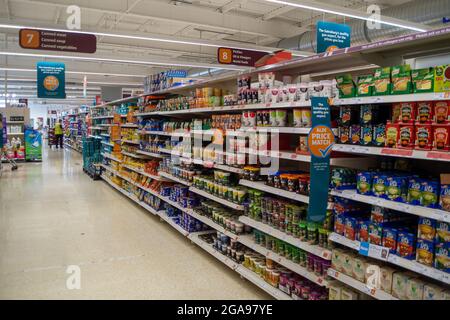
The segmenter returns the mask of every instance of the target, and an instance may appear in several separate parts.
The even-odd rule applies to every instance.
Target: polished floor
[[[4,170],[0,180],[0,299],[271,299],[266,294],[180,235],[167,224],[150,215],[102,181],[94,181],[81,171],[82,157],[73,150],[45,150],[43,163],[20,164],[17,171]],[[67,273],[68,267],[74,265],[80,268],[80,289],[68,289],[67,283],[73,284],[73,274]]]

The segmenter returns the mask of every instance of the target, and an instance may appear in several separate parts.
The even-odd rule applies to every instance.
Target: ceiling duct
[[[397,6],[389,7],[381,11],[381,20],[383,15],[413,22],[420,23],[435,27],[442,25],[443,21],[443,17],[450,15],[450,0],[416,0]],[[406,30],[402,28],[382,26],[381,29],[377,29],[371,30],[367,28],[366,21],[352,19],[347,23],[351,28],[352,32],[351,39],[352,45],[359,45],[382,40],[408,34],[414,33],[414,31]],[[309,31],[298,36],[284,39],[273,45],[282,48],[294,50],[309,51],[316,51],[316,31]]]

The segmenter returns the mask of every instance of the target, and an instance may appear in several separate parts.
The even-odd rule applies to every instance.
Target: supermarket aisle
[[[101,181],[93,181],[81,171],[81,156],[73,151],[45,150],[43,164],[21,164],[17,172],[6,171],[0,179],[0,299],[40,299],[44,298],[69,299],[120,299],[257,299],[270,297],[253,285],[240,279],[239,275],[227,268],[201,249],[194,246],[167,225],[147,213]],[[68,264],[81,267],[81,290],[69,290],[66,286]]]

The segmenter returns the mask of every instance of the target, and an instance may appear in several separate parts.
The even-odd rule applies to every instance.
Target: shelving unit
[[[344,68],[356,68],[362,72],[372,56],[378,62],[386,64],[385,56],[396,56],[401,57],[429,46],[436,50],[445,49],[450,37],[450,28],[419,35],[410,35],[396,39],[377,42],[366,46],[360,46],[337,50],[332,53],[325,53],[255,69],[239,74],[254,76],[261,72],[281,72],[286,71],[290,74],[306,75],[316,73],[325,73]],[[411,159],[435,161],[444,164],[450,161],[450,153],[431,151],[392,149],[368,146],[335,144],[333,148],[333,156],[330,161],[332,166],[345,165],[346,168],[357,168],[361,163],[368,164],[378,156],[397,157]],[[210,219],[161,196],[157,191],[144,188],[133,181],[132,183],[209,226],[313,282],[322,286],[327,286],[329,281],[286,259],[254,243],[250,235],[236,235]],[[206,117],[213,114],[233,113],[237,114],[245,110],[258,110],[304,108],[311,107],[310,101],[289,103],[267,103],[175,110],[144,112],[134,114],[142,119],[152,116],[181,118]],[[450,222],[450,213],[440,210],[420,207],[373,197],[360,195],[353,190],[331,191],[328,195],[340,197],[387,208],[418,216]],[[402,102],[450,100],[450,93],[429,93],[336,99],[330,101],[331,106],[341,106],[369,104],[384,104]],[[183,230],[178,230],[194,243],[215,257],[220,261],[275,297],[281,299],[292,298],[265,282],[257,275],[218,252],[210,245],[202,241],[197,234],[184,234]],[[308,243],[261,222],[253,220],[246,216],[240,216],[239,221],[258,230],[324,259],[331,260],[332,251]],[[178,156],[181,161],[238,174],[242,174],[244,169],[203,159],[192,158],[193,153],[161,148],[154,152],[138,150],[134,156],[126,152],[121,153],[137,158],[136,154],[159,158]],[[236,85],[237,73],[190,84],[158,91],[151,94],[178,94],[183,95],[197,88],[218,86],[231,87]],[[387,262],[449,285],[448,274],[443,272],[394,255],[389,255]],[[292,150],[272,151],[263,151],[246,148],[245,153],[268,157],[290,162],[299,167],[308,166],[311,161],[311,155],[296,153]],[[290,200],[308,204],[310,197],[268,186],[261,182],[257,182],[241,179],[238,184]],[[349,286],[374,298],[396,300],[393,296],[379,290],[370,289],[364,284],[334,270],[329,268],[329,276]],[[224,132],[229,136],[242,136],[250,132],[273,132],[288,135],[307,135],[312,128],[276,127],[256,127]],[[235,210],[244,210],[244,206],[226,200],[194,187],[189,183],[164,172],[160,172],[160,178],[189,186],[191,192]],[[214,130],[193,130],[186,132],[140,131],[141,135],[169,137],[190,137],[202,134],[212,134]],[[329,239],[352,250],[360,250],[360,243],[332,233]],[[171,218],[160,216],[175,228],[180,229]],[[122,124],[123,128],[140,128],[135,123]],[[128,100],[123,99],[106,105],[111,106]],[[139,144],[134,141],[122,140],[122,143]],[[124,167],[139,173],[143,173],[126,166]],[[146,95],[134,96],[136,100]]]
[[[417,273],[426,277],[434,279],[444,283],[448,285],[450,284],[450,274],[436,269],[422,264],[413,260],[405,259],[393,254],[388,255],[387,262]],[[330,239],[334,242],[358,251],[359,251],[361,244],[359,241],[353,241],[346,238],[345,237],[335,233],[330,234]],[[378,257],[370,256],[371,258],[378,259]]]
[[[433,219],[440,221],[450,222],[450,212],[442,210],[424,207],[417,205],[412,205],[404,203],[388,200],[374,196],[370,196],[358,194],[356,190],[345,190],[339,191],[334,190],[330,191],[331,195],[353,200],[365,203],[382,207],[416,215]]]
[[[331,260],[332,256],[331,251],[320,247],[315,245],[311,245],[306,242],[300,241],[300,239],[294,237],[261,222],[257,221],[245,216],[240,216],[239,221],[267,234],[276,238],[284,241],[294,246],[327,260]]]

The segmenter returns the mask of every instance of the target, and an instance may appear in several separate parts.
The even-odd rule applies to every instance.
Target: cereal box
[[[420,205],[427,207],[433,208],[437,207],[439,194],[439,185],[437,181],[429,180],[422,180],[421,185],[421,192]]]
[[[381,224],[375,223],[370,223],[369,226],[369,243],[377,245],[381,245],[382,243],[383,228]]]
[[[433,143],[433,136],[432,125],[430,124],[416,124],[415,129],[415,139],[416,137],[415,147],[416,149],[425,150],[431,150]]]
[[[441,270],[448,273],[450,272],[450,242],[447,242],[443,243],[437,243],[435,246],[435,254],[434,267],[439,270]]]
[[[363,75],[358,77],[357,86],[357,96],[370,96],[372,95],[373,85],[373,75]]]
[[[400,231],[398,234],[396,254],[401,257],[411,260],[415,259],[415,251],[416,237],[413,233],[405,231]]]
[[[343,144],[347,144],[350,143],[350,127],[348,126],[341,126],[338,128],[339,134],[339,143]]]
[[[412,149],[414,148],[415,140],[415,132],[414,125],[412,124],[402,124],[404,125],[400,125],[397,146],[399,148]]]
[[[369,242],[369,229],[370,221],[368,220],[362,220],[359,222],[358,239],[356,240],[363,242]]]
[[[365,283],[365,279],[367,266],[368,264],[367,259],[364,259],[366,258],[360,256],[356,256],[354,260],[353,267],[352,277],[357,280],[361,282]]]
[[[442,242],[450,242],[450,223],[442,221],[436,221],[436,230],[435,235],[436,233],[435,240],[437,243]]]
[[[416,121],[421,124],[431,123],[433,119],[433,102],[427,101],[429,102],[417,102],[417,116]]]
[[[432,241],[425,240],[421,239],[417,239],[416,260],[417,262],[430,266],[432,266],[434,261],[434,242]]]
[[[440,300],[443,290],[443,288],[437,285],[429,283],[426,283],[424,286],[423,300]]]
[[[352,125],[350,128],[350,135],[351,143],[359,145],[361,142],[361,126],[359,125]]]
[[[396,123],[392,123],[388,122],[386,125],[386,141],[385,143],[386,147],[395,148],[397,147],[398,139],[399,141],[400,129],[400,125]]]
[[[365,125],[361,126],[361,145],[366,145],[364,146],[370,145],[372,144],[373,136],[373,129],[372,125],[368,124],[370,125]]]
[[[398,228],[392,227],[384,227],[383,231],[382,246],[388,248],[389,248],[390,253],[395,253],[397,248],[397,244],[398,232],[399,232]]]
[[[371,193],[373,176],[373,172],[367,171],[357,172],[357,192],[360,194],[366,195],[370,195]]]
[[[386,142],[386,125],[384,124],[378,124],[373,127],[373,136],[372,141],[373,145],[378,146],[385,146]]]
[[[386,192],[385,193],[384,198],[395,201],[404,202],[406,202],[407,190],[408,185],[407,184],[407,177],[397,176],[391,176],[393,177],[388,177],[385,181]]]
[[[386,191],[386,181],[388,177],[387,175],[383,174],[375,174],[373,177],[372,189],[372,193],[373,195],[378,197],[382,197],[385,195]]]
[[[339,91],[339,97],[342,98],[354,97],[356,94],[356,88],[351,75],[349,74],[344,74],[346,75],[341,75],[336,77],[337,86]]]
[[[424,288],[425,282],[417,278],[407,279],[406,298],[408,300],[423,300]]]
[[[359,300],[360,293],[356,292],[356,291],[351,289],[347,287],[343,287],[341,293],[341,300]]]
[[[432,145],[434,150],[444,151],[448,151],[450,148],[450,125],[444,125],[434,124],[433,127],[433,141]]]
[[[402,300],[406,300],[406,296],[407,286],[408,280],[415,278],[415,274],[408,272],[397,272],[393,274],[393,276],[392,295],[397,298]]]
[[[444,65],[436,67],[435,66],[434,81],[434,91],[437,92],[449,92],[450,90],[450,65]]]
[[[382,266],[380,269],[380,289],[390,294],[392,293],[393,279],[394,274],[397,270],[388,266]]]
[[[391,71],[392,87],[391,94],[406,94],[410,93],[412,88],[411,77],[411,70],[410,65],[406,64],[404,65],[396,66],[392,67]]]
[[[447,124],[449,121],[450,112],[449,114],[450,105],[450,101],[435,101],[433,107],[434,122],[440,124]]]
[[[420,69],[412,70],[411,74],[413,85],[413,91],[416,93],[433,92],[434,90],[434,68],[424,68]]]
[[[421,184],[422,180],[418,178],[414,177],[409,179],[408,187],[408,191],[407,202],[414,205],[418,205],[420,204],[421,192]]]
[[[432,241],[435,239],[436,233],[436,220],[428,218],[422,217],[419,218],[418,227],[418,239],[420,239]]]
[[[357,218],[349,216],[346,216],[344,222],[345,220],[344,236],[348,239],[352,240],[356,240],[356,236],[359,224]]]
[[[386,68],[381,68],[375,69],[374,76],[374,82],[373,95],[386,95],[390,94],[391,90],[391,68],[389,67],[384,67]]]
[[[343,258],[344,252],[344,251],[340,249],[336,248],[337,249],[333,249],[332,254],[332,268],[337,271],[342,272],[343,270],[343,262],[344,256]]]

